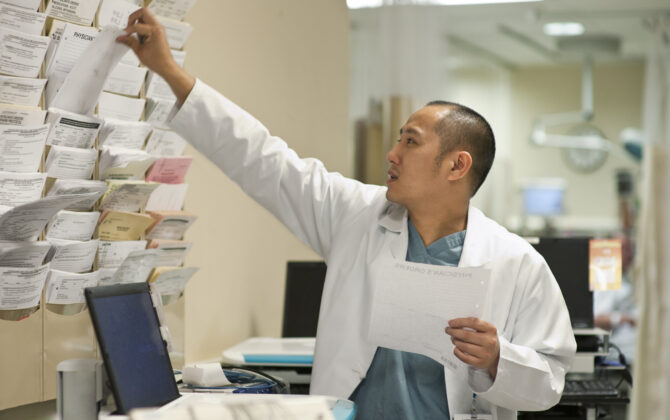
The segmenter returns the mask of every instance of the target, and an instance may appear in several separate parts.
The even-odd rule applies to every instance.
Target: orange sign
[[[602,291],[609,290],[617,290],[621,288],[622,274],[622,244],[620,239],[594,239],[590,241],[590,252],[589,275],[590,291],[598,290]]]

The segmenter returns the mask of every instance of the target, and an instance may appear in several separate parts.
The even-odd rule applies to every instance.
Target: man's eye
[[[407,140],[407,144],[411,144],[416,143],[412,138],[408,138]]]

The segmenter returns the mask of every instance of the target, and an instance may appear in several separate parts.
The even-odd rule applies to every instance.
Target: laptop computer
[[[131,283],[89,288],[85,288],[85,297],[117,407],[117,411],[122,414],[139,407],[155,407],[164,405],[180,397],[165,342],[161,336],[159,320],[152,300],[149,285],[145,283]]]

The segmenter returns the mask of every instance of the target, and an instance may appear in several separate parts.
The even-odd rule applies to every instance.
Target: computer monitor
[[[539,178],[526,181],[522,189],[523,197],[523,210],[526,215],[546,216],[555,216],[564,213],[564,199],[566,182],[562,179],[546,178]]]
[[[160,406],[180,396],[175,380],[167,348],[160,331],[160,326],[147,282],[85,288],[85,296],[97,338],[119,413],[125,413],[134,408]]]
[[[322,261],[287,261],[284,309],[282,332],[282,337],[315,337],[316,333],[322,293],[326,272],[326,264]]]
[[[590,238],[586,237],[558,238],[549,238],[545,237],[531,242],[535,248],[545,259],[557,281],[564,297],[570,316],[573,328],[594,328],[593,303],[593,292],[589,290],[589,244]]]

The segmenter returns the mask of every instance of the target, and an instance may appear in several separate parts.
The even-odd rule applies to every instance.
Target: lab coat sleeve
[[[333,234],[357,208],[361,208],[377,194],[379,187],[374,188],[344,177],[337,173],[329,173],[320,161],[313,159],[302,159],[279,138],[272,136],[261,123],[241,108],[198,79],[186,100],[170,121],[171,127],[222,170],[249,195],[268,210],[293,232],[297,237],[326,259],[330,251]]]
[[[576,344],[567,309],[561,292],[551,272],[545,262],[538,256],[525,256],[526,261],[521,264],[520,297],[517,301],[519,308],[509,320],[510,333],[500,334],[499,330],[500,358],[496,377],[493,381],[487,371],[469,368],[469,383],[473,390],[481,397],[495,405],[514,410],[531,411],[545,410],[556,404],[560,399],[564,385],[565,374],[571,365],[576,351]]]

